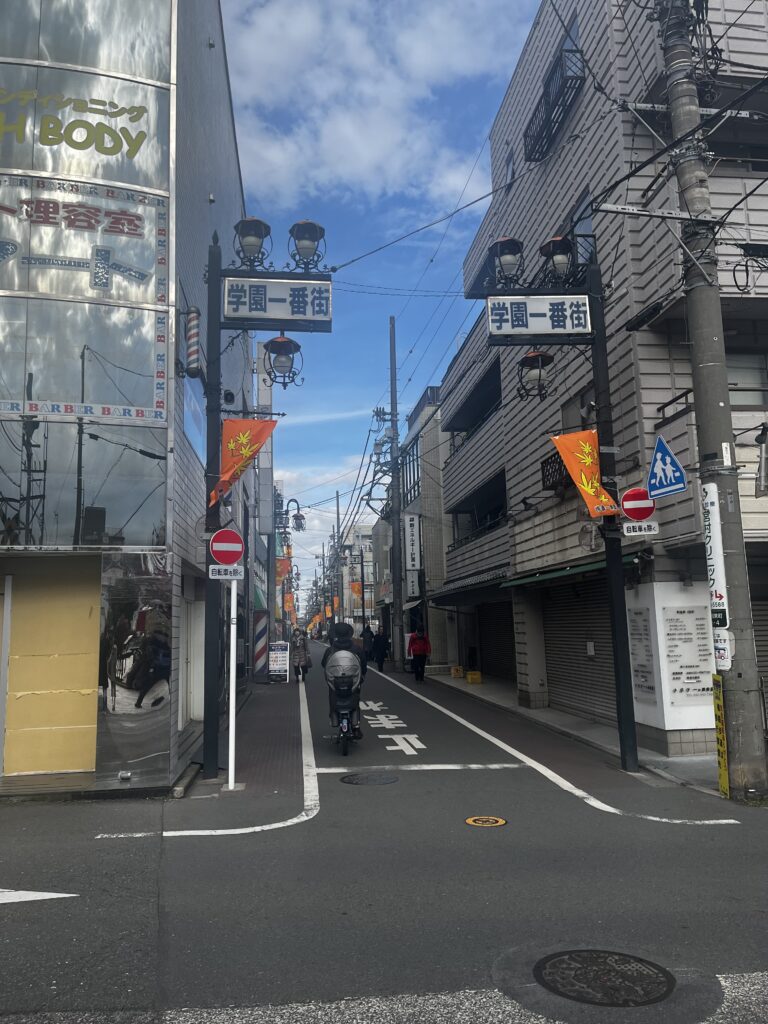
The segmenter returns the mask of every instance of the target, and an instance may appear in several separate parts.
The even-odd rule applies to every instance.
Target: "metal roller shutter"
[[[577,715],[614,722],[616,718],[613,654],[608,603],[603,580],[577,579],[568,584],[547,589],[544,603],[544,629],[546,666],[550,706]],[[587,642],[594,643],[594,657],[587,654]]]
[[[766,718],[768,719],[768,600],[752,600],[752,612],[758,670],[763,686],[763,696],[765,703]]]
[[[480,668],[484,674],[510,680],[514,682],[516,678],[516,667],[514,637],[513,608],[511,601],[480,605],[478,611],[480,654]]]

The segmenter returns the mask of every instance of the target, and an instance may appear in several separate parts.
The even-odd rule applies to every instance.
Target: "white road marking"
[[[370,766],[366,765],[359,768],[359,773],[372,772],[431,771],[490,770],[513,769],[523,767],[519,764],[510,763],[466,764],[413,764]],[[320,767],[316,769],[318,774],[354,774],[349,765],[345,767]]]
[[[379,734],[377,738],[391,741],[391,745],[386,746],[384,750],[393,751],[399,751],[404,753],[408,756],[416,756],[419,749],[426,749],[426,745],[421,741],[416,734]]]
[[[15,890],[7,889],[0,889],[0,904],[16,903],[67,898],[74,898],[80,896],[78,894]]]
[[[244,835],[280,829],[311,820],[319,811],[319,792],[315,759],[305,688],[301,685],[299,692],[303,772],[304,808],[299,814],[287,820],[260,825],[239,828],[219,829],[167,830],[161,833],[151,832],[96,834],[95,839],[142,838],[159,835],[164,838]]]
[[[591,807],[613,815],[636,818],[661,823],[688,825],[735,825],[741,823],[736,819],[675,819],[624,811],[603,802],[577,787],[555,772],[476,726],[470,722],[389,676],[376,670],[371,670],[401,689],[452,719],[520,761],[566,792],[575,796]]]

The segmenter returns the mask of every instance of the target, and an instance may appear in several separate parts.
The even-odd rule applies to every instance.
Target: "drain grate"
[[[340,778],[341,783],[360,786],[365,785],[387,785],[399,782],[398,776],[377,772],[367,772],[365,773],[345,775]]]
[[[536,981],[545,988],[559,996],[582,1003],[617,1008],[646,1006],[663,1000],[671,995],[676,984],[674,976],[662,967],[645,959],[621,953],[599,950],[571,950],[553,954],[538,961],[533,970]]]

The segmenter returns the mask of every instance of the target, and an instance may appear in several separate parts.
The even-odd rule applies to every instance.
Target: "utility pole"
[[[364,547],[361,543],[360,550],[360,572],[361,586],[362,608],[362,627],[365,628],[367,620],[366,621],[365,579],[364,556]]]
[[[713,546],[724,553],[727,611],[717,624],[734,636],[732,666],[722,674],[730,795],[737,800],[768,793],[766,754],[746,557],[730,407],[714,227],[712,220],[708,172],[701,140],[694,134],[681,143],[673,157],[680,194],[680,208],[692,217],[682,223],[681,238],[687,250],[683,269],[688,335],[690,341],[700,480],[708,498],[720,509],[721,537],[715,536],[717,524],[713,523]],[[673,139],[684,135],[702,123],[689,32],[693,17],[687,0],[656,0],[655,16],[660,22],[667,83],[668,106]],[[714,565],[708,550],[709,582],[712,589]]]
[[[82,541],[82,521],[84,500],[83,499],[83,455],[84,433],[84,421],[81,415],[77,421],[77,450],[76,473],[76,499],[73,546],[79,546]],[[80,400],[82,406],[85,400],[85,356],[88,346],[84,345],[81,350],[80,356],[81,366],[81,377]]]
[[[403,671],[404,663],[403,620],[403,599],[401,503],[397,382],[397,370],[395,316],[389,317],[390,369],[391,462],[391,479],[392,575],[393,604],[392,641],[392,653],[396,671]]]
[[[206,506],[205,531],[208,536],[220,527],[220,507],[218,499],[211,507],[208,503],[209,496],[215,489],[220,476],[221,438],[221,350],[220,337],[221,315],[221,251],[215,231],[208,252],[207,283],[207,368],[205,381],[207,454],[206,463]],[[208,569],[213,560],[207,543],[206,555],[204,650],[204,679],[203,778],[214,779],[218,774],[220,661],[221,621],[221,583],[208,577]]]
[[[337,489],[336,494],[336,525],[337,547],[337,565],[340,582],[339,590],[340,592],[340,610],[339,615],[341,623],[345,621],[343,569],[342,564],[340,511],[339,492]]]

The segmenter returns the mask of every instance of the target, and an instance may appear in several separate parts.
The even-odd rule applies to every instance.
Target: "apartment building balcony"
[[[443,487],[444,507],[451,510],[468,494],[474,491],[485,481],[502,469],[504,465],[501,441],[502,422],[501,401],[499,400],[488,409],[480,422],[465,432],[453,433],[451,444],[451,451],[443,467]]]
[[[446,551],[446,586],[463,578],[467,578],[505,568],[509,563],[509,547],[507,514],[505,510],[494,519],[467,535],[449,545]]]
[[[545,78],[541,97],[524,131],[524,150],[526,162],[539,162],[547,156],[565,119],[585,81],[585,72],[582,52],[578,49],[563,48]]]

